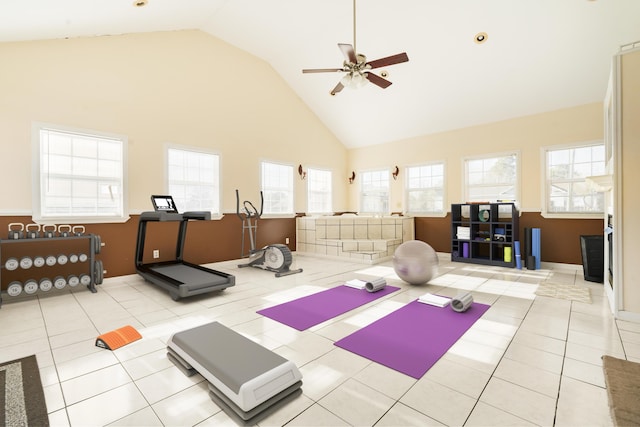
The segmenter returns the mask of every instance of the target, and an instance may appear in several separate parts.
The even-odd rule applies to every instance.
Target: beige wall
[[[621,206],[621,212],[615,212],[615,226],[624,226],[624,231],[614,234],[622,239],[622,266],[623,272],[622,309],[640,316],[640,266],[637,255],[638,241],[640,237],[640,222],[638,221],[640,209],[640,199],[638,187],[640,180],[640,171],[638,164],[640,157],[640,50],[621,55],[621,84],[622,88],[621,105],[621,119],[622,129],[621,133],[620,170],[622,187],[619,191]]]
[[[334,211],[358,210],[358,179],[352,186],[346,182],[347,171],[399,166],[401,171],[398,181],[392,181],[391,211],[403,211],[404,167],[432,160],[445,160],[447,169],[447,204],[462,201],[462,157],[516,150],[520,151],[522,166],[522,210],[541,211],[540,146],[601,139],[603,134],[602,105],[598,103],[358,149],[347,150],[287,86],[268,64],[201,31],[173,32],[0,44],[0,155],[3,160],[0,179],[11,184],[0,186],[0,214],[29,214],[31,210],[31,122],[38,121],[127,135],[129,139],[129,210],[134,213],[149,209],[149,194],[164,191],[164,145],[168,143],[213,149],[222,155],[223,212],[235,210],[235,188],[239,188],[244,198],[251,198],[259,189],[259,161],[267,160],[333,169],[334,175]],[[296,179],[296,212],[306,211],[305,181]]]
[[[446,165],[446,205],[463,202],[463,157],[468,156],[476,156],[517,150],[520,154],[521,168],[521,211],[541,212],[541,147],[586,141],[603,140],[603,110],[601,102],[582,106],[513,119],[504,121],[409,139],[371,147],[349,150],[349,168],[357,172],[381,167],[392,169],[397,165],[401,171],[397,180],[392,182],[391,211],[401,211],[403,206],[404,167],[431,161],[444,161]],[[358,182],[357,178],[350,191],[350,210],[358,210],[357,200]]]
[[[164,192],[164,146],[168,143],[212,149],[221,155],[223,195],[222,206],[225,212],[235,212],[235,189],[239,188],[244,199],[256,198],[259,190],[259,161],[268,160],[292,164],[297,171],[298,164],[332,169],[336,177],[346,176],[347,150],[304,104],[268,64],[201,31],[170,32],[0,44],[0,181],[0,214],[31,214],[31,123],[35,121],[127,135],[129,140],[128,160],[129,210],[134,213],[150,209],[149,194]],[[334,209],[345,210],[347,206],[347,184],[336,178],[334,188]],[[305,181],[298,180],[296,175],[296,212],[306,211]]]

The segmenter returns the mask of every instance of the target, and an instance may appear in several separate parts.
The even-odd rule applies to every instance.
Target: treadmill
[[[235,285],[235,276],[222,272],[184,261],[183,254],[188,222],[192,220],[211,220],[211,212],[203,211],[192,211],[179,213],[171,195],[152,195],[151,199],[155,210],[141,213],[139,221],[136,249],[136,271],[146,280],[168,291],[173,300],[224,289]],[[156,222],[173,221],[179,221],[175,260],[152,263],[143,263],[144,247],[148,222]]]

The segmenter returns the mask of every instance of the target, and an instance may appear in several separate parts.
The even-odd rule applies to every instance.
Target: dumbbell
[[[41,226],[43,227],[41,228],[43,237],[47,238],[51,238],[56,237],[56,225],[54,224],[46,224]]]
[[[38,268],[44,266],[46,262],[45,258],[42,256],[35,256],[33,260],[33,265]]]
[[[102,260],[95,260],[94,263],[94,277],[95,283],[96,285],[100,285],[103,283],[104,277],[105,272]]]
[[[28,279],[24,284],[24,292],[27,294],[33,294],[37,291],[39,287],[38,282],[34,279]]]
[[[5,262],[5,268],[9,271],[17,270],[20,265],[20,263],[18,259],[14,257],[9,257]]]
[[[91,276],[87,274],[81,274],[79,278],[80,284],[87,286],[91,284]]]
[[[8,226],[8,239],[13,240],[21,239],[24,238],[24,224],[22,223],[9,223]]]
[[[41,227],[40,224],[31,223],[33,224],[28,224],[25,226],[26,236],[27,238],[32,239],[39,238],[40,236]]]
[[[99,235],[93,235],[94,251],[95,254],[100,254],[101,250],[101,248],[106,244],[102,243],[101,238]]]
[[[56,276],[54,279],[54,280],[53,284],[56,289],[62,289],[66,286],[67,282],[65,278],[61,276]]]
[[[41,291],[46,291],[44,292],[51,290],[53,286],[53,282],[50,279],[46,278],[41,278],[39,282],[39,287]]]
[[[28,269],[32,267],[33,265],[33,259],[28,256],[23,256],[20,260],[19,264],[22,269]]]
[[[69,275],[67,279],[67,284],[68,282],[69,286],[73,287],[77,286],[80,282],[78,276],[74,275]]]
[[[7,294],[10,296],[14,297],[19,295],[22,291],[22,283],[18,281],[13,281],[8,285],[7,290]]]
[[[70,237],[72,232],[72,228],[71,225],[63,224],[59,225],[58,224],[57,230],[58,228],[58,235],[61,237]]]

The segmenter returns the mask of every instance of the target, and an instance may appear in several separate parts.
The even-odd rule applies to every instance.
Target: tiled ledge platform
[[[400,216],[373,217],[350,215],[341,216],[313,216],[297,217],[296,222],[296,252],[344,258],[368,264],[374,264],[390,259],[399,245],[405,241],[413,240],[415,235],[413,218]]]

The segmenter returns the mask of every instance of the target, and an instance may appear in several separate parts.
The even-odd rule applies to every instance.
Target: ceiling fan
[[[370,82],[384,89],[393,83],[385,78],[386,76],[384,72],[382,77],[375,74],[369,70],[409,61],[409,59],[405,52],[371,61],[368,61],[365,55],[357,53],[356,48],[356,0],[353,0],[353,26],[354,40],[353,45],[349,44],[339,43],[338,45],[345,58],[342,68],[302,69],[302,73],[342,72],[346,73],[336,86],[331,90],[330,94],[335,95],[345,87],[357,88],[363,86],[368,82]]]

